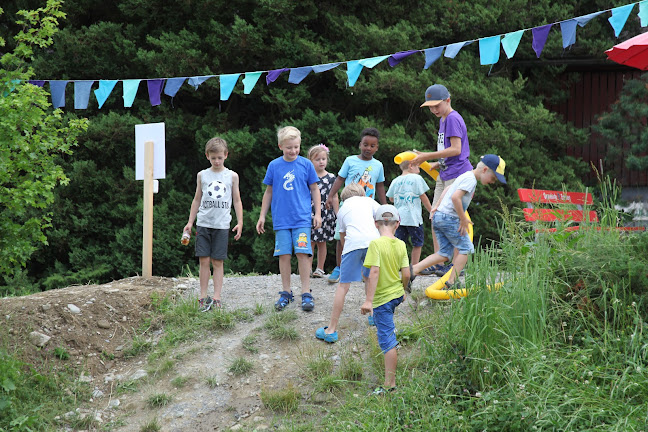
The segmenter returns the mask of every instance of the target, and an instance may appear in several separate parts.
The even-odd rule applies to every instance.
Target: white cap
[[[400,221],[400,216],[398,210],[392,205],[385,204],[387,205],[381,205],[374,213],[374,221]]]

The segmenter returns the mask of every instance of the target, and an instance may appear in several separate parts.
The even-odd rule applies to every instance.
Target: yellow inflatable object
[[[399,165],[406,160],[410,160],[414,159],[417,155],[416,153],[410,151],[406,151],[399,154],[394,157],[394,162]],[[438,177],[439,173],[436,169],[432,169],[429,162],[425,161],[418,166],[429,175],[436,181]]]

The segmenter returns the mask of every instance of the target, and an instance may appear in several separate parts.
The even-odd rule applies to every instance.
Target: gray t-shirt
[[[232,190],[232,171],[226,168],[220,172],[215,172],[210,168],[200,172],[201,177],[202,199],[197,216],[197,226],[219,229],[229,229],[231,220]]]
[[[473,171],[468,171],[458,177],[449,187],[443,198],[442,202],[439,206],[437,211],[446,214],[458,217],[451,198],[454,192],[461,190],[468,192],[462,197],[462,204],[464,213],[468,209],[476,188],[477,181]]]

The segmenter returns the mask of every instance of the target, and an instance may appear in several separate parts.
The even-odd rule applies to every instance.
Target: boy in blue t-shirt
[[[319,179],[312,163],[307,159],[300,156],[301,133],[296,127],[289,126],[278,130],[278,145],[284,155],[270,162],[263,183],[267,186],[263,197],[261,210],[256,228],[259,235],[265,232],[265,217],[269,209],[272,208],[273,224],[275,235],[275,245],[274,256],[278,256],[283,289],[280,293],[280,298],[275,304],[275,309],[282,310],[294,299],[290,286],[291,268],[291,257],[293,249],[297,258],[302,291],[302,302],[301,306],[304,311],[314,310],[314,303],[310,288],[310,256],[312,256],[311,239],[311,227],[317,229],[321,226],[320,195],[317,183]],[[311,218],[311,200],[316,214]]]
[[[342,185],[346,186],[352,183],[359,183],[365,190],[365,196],[375,199],[377,197],[380,204],[387,204],[384,185],[385,178],[383,164],[372,156],[378,151],[380,132],[375,128],[365,128],[361,133],[361,140],[359,144],[360,154],[347,157],[344,162],[332,187],[328,198],[325,203],[325,207],[329,209],[333,207],[332,197],[336,196]],[[329,277],[329,283],[337,283],[339,280],[341,256],[342,252],[339,240],[339,229],[336,227],[335,239],[338,240],[336,246],[336,253],[337,265]]]

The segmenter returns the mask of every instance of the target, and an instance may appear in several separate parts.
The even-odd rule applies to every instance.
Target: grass
[[[292,310],[289,311],[275,312],[268,317],[264,326],[271,338],[277,340],[294,341],[299,339],[299,334],[296,329],[287,326],[286,324],[293,322],[297,319],[297,313]]]
[[[251,353],[257,354],[259,350],[257,346],[257,335],[251,335],[253,334],[245,336],[242,340],[242,347]]]
[[[228,371],[237,376],[245,375],[252,371],[254,367],[254,364],[248,360],[242,357],[238,357],[233,360],[228,368]]]
[[[176,377],[170,381],[171,385],[175,387],[176,388],[181,388],[185,386],[186,385],[190,378],[185,376],[179,376],[177,377]]]
[[[285,387],[281,389],[271,389],[263,388],[260,393],[260,397],[263,404],[267,409],[281,413],[292,413],[296,411],[299,406],[299,402],[301,398],[300,392],[290,383]]]
[[[173,400],[172,396],[165,393],[156,393],[149,396],[146,400],[147,405],[151,408],[158,408],[163,407],[169,404]]]
[[[154,418],[145,423],[140,427],[139,431],[142,432],[157,432],[161,430],[161,425],[158,420]]]
[[[206,381],[208,386],[213,389],[214,388],[218,387],[220,385],[220,381],[219,381],[217,376],[214,375],[212,376],[207,377]]]

